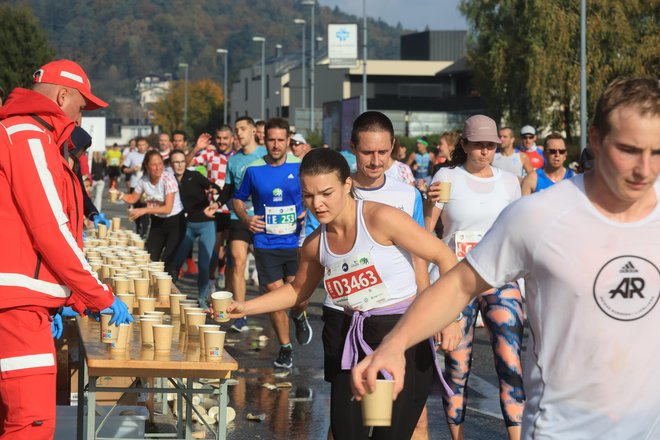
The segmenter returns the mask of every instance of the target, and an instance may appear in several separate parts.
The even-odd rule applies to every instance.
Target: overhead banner
[[[358,50],[358,28],[357,24],[328,24],[328,46],[329,68],[353,68],[357,66]]]

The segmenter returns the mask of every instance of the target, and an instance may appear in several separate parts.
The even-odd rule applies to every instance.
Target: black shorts
[[[109,166],[108,169],[108,175],[110,179],[116,178],[120,176],[120,167],[118,166]]]
[[[259,284],[264,287],[268,284],[294,276],[298,268],[298,248],[282,249],[256,249],[255,247],[254,252],[256,269],[258,274]]]
[[[223,232],[230,229],[231,224],[230,215],[229,213],[216,213],[215,218],[216,232],[218,233]]]
[[[324,381],[331,383],[334,378],[339,371],[341,352],[343,347],[342,330],[345,314],[343,311],[324,306],[322,308],[322,319],[324,323],[322,334],[322,338],[324,353]]]
[[[243,241],[249,244],[252,244],[252,234],[246,226],[239,220],[233,220],[233,218],[230,222],[229,242],[236,240]]]

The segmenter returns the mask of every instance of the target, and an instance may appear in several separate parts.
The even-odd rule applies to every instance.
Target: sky
[[[399,21],[405,29],[423,31],[428,24],[430,30],[452,30],[467,29],[467,24],[464,18],[457,9],[460,0],[366,0],[367,16],[374,18],[379,18],[392,25],[396,25]],[[359,0],[319,0],[320,5],[332,7],[338,6],[342,11],[362,17],[363,2]]]

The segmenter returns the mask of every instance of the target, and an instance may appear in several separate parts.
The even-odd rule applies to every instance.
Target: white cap
[[[520,133],[522,135],[536,135],[536,131],[535,131],[534,127],[533,127],[529,125],[526,125],[521,128]]]
[[[291,140],[302,144],[307,144],[307,142],[305,138],[299,133],[295,133],[292,137],[291,135]]]

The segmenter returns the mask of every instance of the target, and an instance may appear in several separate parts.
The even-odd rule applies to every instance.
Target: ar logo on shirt
[[[283,190],[279,188],[275,188],[272,192],[273,196],[273,201],[275,202],[282,201],[283,199]]]
[[[597,275],[594,285],[594,299],[601,310],[610,317],[623,321],[630,321],[642,318],[654,308],[660,297],[660,270],[650,261],[641,257],[631,256],[621,256],[608,261],[601,269]]]

